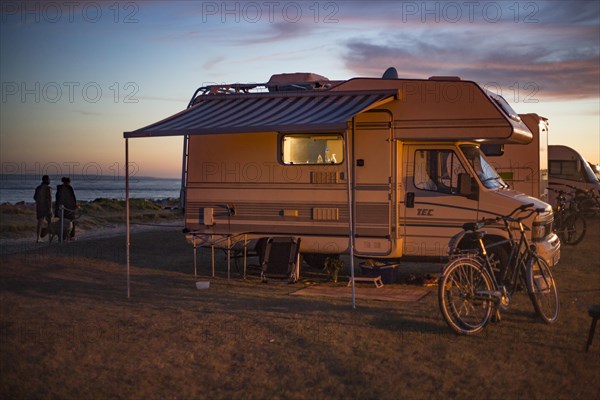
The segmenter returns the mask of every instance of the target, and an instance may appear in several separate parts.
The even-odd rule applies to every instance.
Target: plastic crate
[[[362,275],[368,277],[372,277],[381,276],[382,282],[385,284],[391,284],[396,283],[397,277],[397,273],[396,269],[400,264],[391,264],[380,266],[370,266],[365,263],[361,263],[360,266]]]

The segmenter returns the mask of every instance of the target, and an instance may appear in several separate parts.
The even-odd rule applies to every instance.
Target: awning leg
[[[193,253],[194,261],[193,259],[194,271],[194,276],[196,280],[197,278],[197,248],[195,236],[193,238]]]
[[[353,207],[352,195],[351,170],[350,166],[352,162],[350,155],[348,135],[348,129],[344,133],[344,139],[346,146],[346,169],[348,214],[349,236],[350,260],[350,271],[352,286],[351,284],[352,292],[352,308],[356,309],[355,289],[354,270],[354,240],[353,217],[354,212]]]
[[[129,189],[129,154],[128,137],[125,140],[125,184],[126,206],[126,266],[126,275],[127,297],[129,300],[130,296],[130,212]]]

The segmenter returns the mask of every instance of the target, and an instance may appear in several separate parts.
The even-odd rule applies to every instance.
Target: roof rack
[[[194,105],[196,98],[207,95],[230,95],[254,93],[281,92],[325,91],[344,81],[331,81],[325,78],[321,80],[294,82],[278,82],[256,83],[247,83],[219,84],[203,86],[198,88],[194,93],[188,104],[188,108]]]

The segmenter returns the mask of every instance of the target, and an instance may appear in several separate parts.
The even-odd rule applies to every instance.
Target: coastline
[[[93,201],[98,198],[109,198],[121,200],[125,200],[125,181],[123,176],[103,176],[81,175],[76,174],[70,176],[78,201]],[[144,198],[158,201],[162,199],[179,197],[181,188],[181,179],[169,178],[145,177],[132,176],[130,180],[130,198]],[[0,174],[0,204],[8,203],[15,204],[22,202],[29,203],[33,202],[33,193],[35,188],[40,182],[41,175],[21,174]],[[54,194],[58,183],[60,183],[60,176],[50,175],[51,185]]]

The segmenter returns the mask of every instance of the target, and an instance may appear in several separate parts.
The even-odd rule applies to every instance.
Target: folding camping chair
[[[264,257],[261,263],[261,278],[262,282],[266,282],[270,279],[286,280],[290,283],[294,283],[299,279],[300,267],[300,256],[299,252],[300,244],[300,238],[288,237],[271,237],[267,239],[264,251]]]

